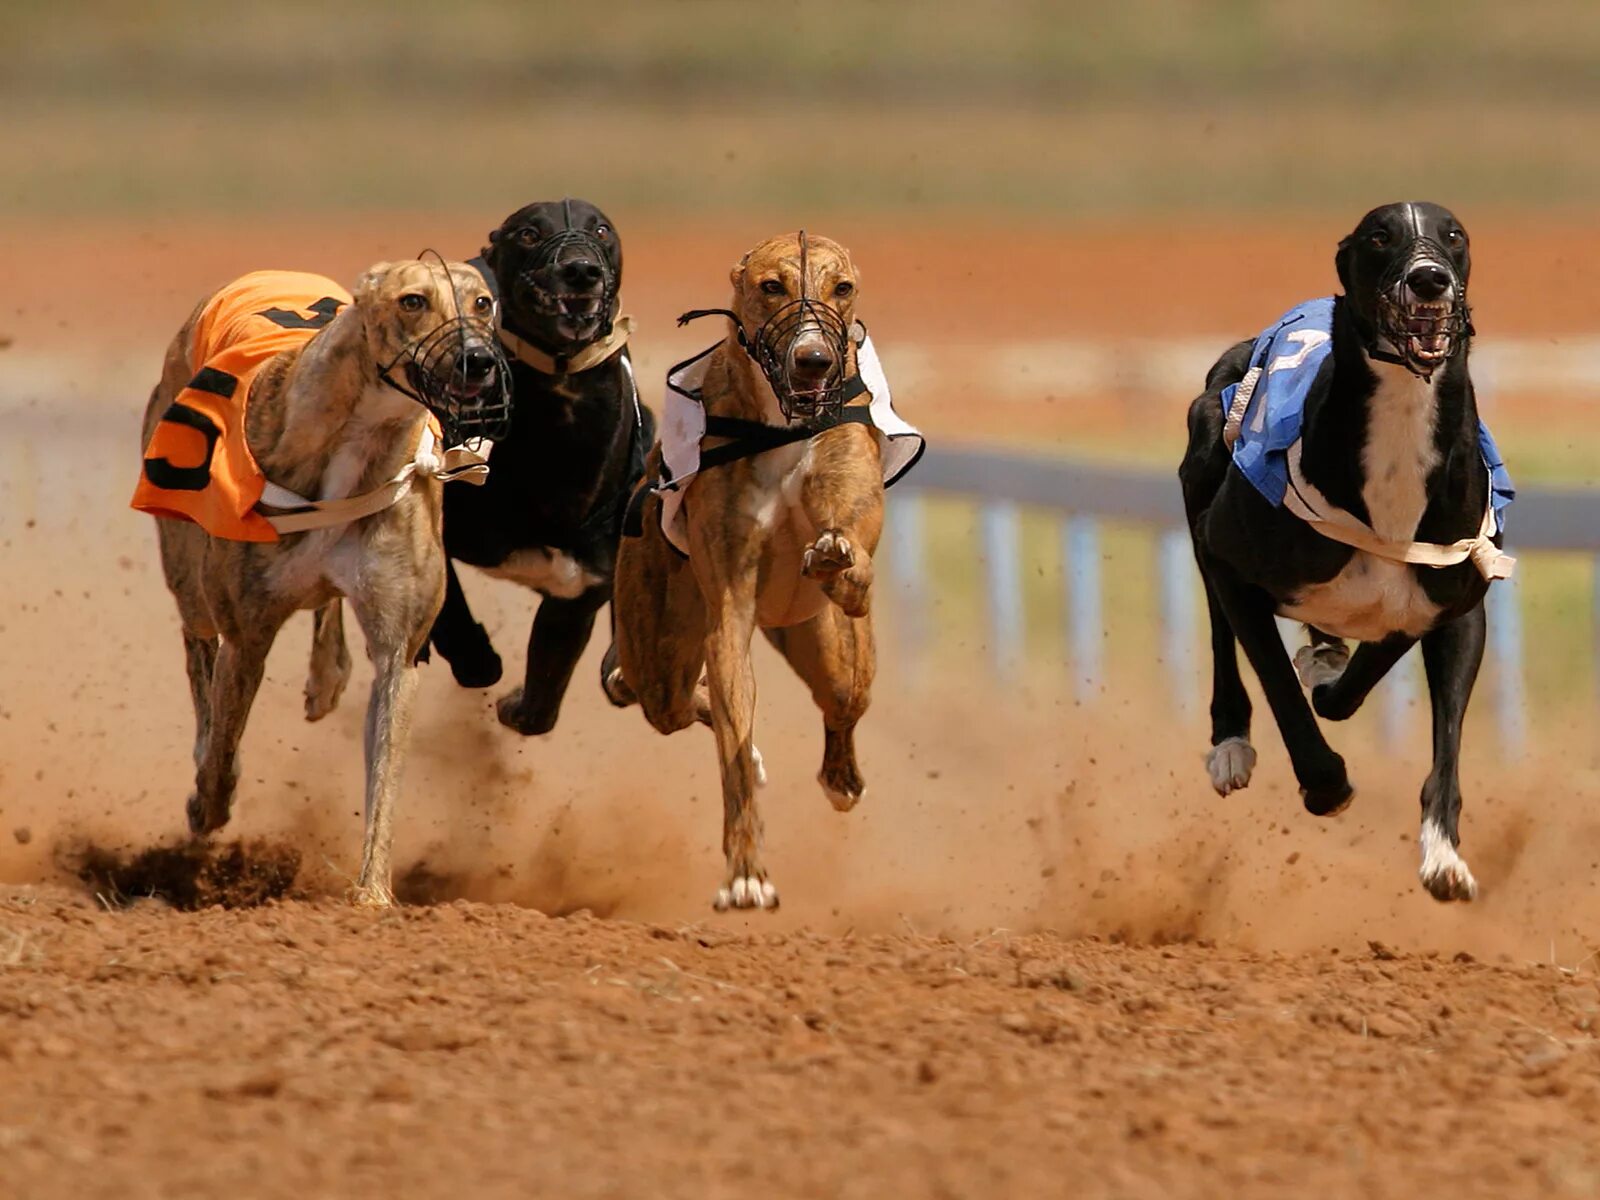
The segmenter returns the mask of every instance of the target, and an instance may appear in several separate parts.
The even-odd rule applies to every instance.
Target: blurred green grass
[[[705,0],[607,5],[282,0],[270,5],[9,0],[0,9],[0,44],[15,48],[0,76],[0,151],[13,168],[0,183],[0,212],[174,211],[461,207],[553,188],[605,195],[610,203],[672,210],[790,205],[882,211],[977,207],[1079,215],[1133,210],[1345,209],[1379,193],[1437,192],[1471,205],[1584,206],[1600,201],[1600,160],[1591,135],[1600,101],[1600,7],[1589,3],[1376,2],[1311,7],[1239,0],[1132,0],[1116,5],[999,0],[982,5],[845,0],[758,4]]]

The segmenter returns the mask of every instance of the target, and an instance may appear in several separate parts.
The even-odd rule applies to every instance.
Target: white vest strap
[[[1486,580],[1511,578],[1517,560],[1494,545],[1492,539],[1498,528],[1492,502],[1492,481],[1483,521],[1476,536],[1447,544],[1391,541],[1380,536],[1368,524],[1331,502],[1303,476],[1300,465],[1302,445],[1298,440],[1288,449],[1287,458],[1290,480],[1284,496],[1284,507],[1326,537],[1388,561],[1440,568],[1458,564],[1469,559]]]
[[[409,492],[414,477],[419,469],[444,482],[459,479],[481,486],[488,474],[486,439],[475,439],[444,451],[442,456],[436,453],[437,439],[430,420],[424,423],[413,457],[391,478],[371,491],[357,496],[325,500],[311,500],[270,481],[265,484],[260,503],[275,509],[292,510],[279,513],[262,513],[278,534],[297,533],[354,522],[393,506]]]

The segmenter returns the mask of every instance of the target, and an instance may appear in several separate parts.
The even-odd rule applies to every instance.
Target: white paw
[[[752,744],[751,754],[756,786],[765,787],[768,782],[768,775],[764,763],[764,759],[759,749]]]
[[[1342,642],[1335,642],[1302,646],[1294,655],[1294,664],[1303,686],[1309,690],[1321,685],[1334,683],[1342,676],[1348,664],[1350,656],[1347,646]]]
[[[851,812],[859,803],[865,792],[853,792],[840,790],[830,786],[819,774],[819,782],[825,795],[834,809],[839,812],[844,813]]]
[[[1212,747],[1206,759],[1207,770],[1213,787],[1220,796],[1228,796],[1231,792],[1248,786],[1257,760],[1257,755],[1252,745],[1243,737],[1230,737]]]
[[[808,577],[823,575],[832,576],[850,568],[855,564],[854,550],[849,541],[836,531],[823,531],[803,553],[802,574]]]
[[[775,910],[780,904],[775,886],[770,881],[754,876],[736,876],[729,885],[718,890],[713,906],[718,912],[730,909],[760,909]]]
[[[1422,862],[1418,875],[1423,885],[1435,899],[1441,901],[1472,901],[1477,895],[1477,884],[1466,864],[1443,831],[1432,821],[1424,821],[1419,840]]]

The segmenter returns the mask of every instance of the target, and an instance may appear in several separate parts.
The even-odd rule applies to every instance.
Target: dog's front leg
[[[881,459],[871,431],[861,424],[840,425],[818,436],[810,445],[800,499],[810,522],[820,532],[803,553],[802,572],[819,581],[825,594],[851,617],[865,616],[870,608],[870,589],[874,575],[872,558],[883,528],[883,491]]]
[[[1459,760],[1463,721],[1483,655],[1486,632],[1485,610],[1481,601],[1470,612],[1422,637],[1422,653],[1429,686],[1433,721],[1433,766],[1421,792],[1420,880],[1437,901],[1475,899],[1477,883],[1457,850],[1459,840],[1458,822],[1461,804]]]
[[[417,671],[406,650],[396,648],[373,654],[375,675],[366,716],[364,740],[366,770],[365,829],[362,862],[354,899],[357,904],[380,907],[392,904],[390,853],[393,834],[393,808],[398,794],[404,751],[407,744]]]
[[[590,639],[597,613],[609,597],[608,587],[594,587],[572,599],[548,596],[543,599],[535,615],[529,641],[524,685],[500,699],[497,710],[500,723],[524,735],[546,734],[555,726],[565,693],[577,664]]]
[[[724,804],[723,847],[728,865],[725,880],[714,900],[714,908],[777,908],[778,895],[761,862],[762,823],[756,804],[757,774],[752,742],[756,684],[751,660],[751,641],[755,626],[756,554],[719,553],[732,547],[715,548],[696,538],[691,557],[706,601],[707,628],[705,646],[710,717],[718,752]]]
[[[453,561],[446,558],[446,587],[443,605],[432,627],[430,638],[432,644],[449,664],[453,675],[459,685],[470,688],[487,688],[498,682],[502,674],[502,664],[483,625],[477,621],[471,611]]]
[[[1301,689],[1301,685],[1274,623],[1275,605],[1269,593],[1240,579],[1232,567],[1207,553],[1203,566],[1235,636],[1260,680],[1290,756],[1307,810],[1318,816],[1330,816],[1344,809],[1352,794],[1344,761],[1327,743]]]

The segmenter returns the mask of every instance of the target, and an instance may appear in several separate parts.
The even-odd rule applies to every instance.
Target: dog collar
[[[630,315],[622,315],[615,319],[610,333],[570,355],[551,355],[502,326],[498,333],[502,345],[513,357],[541,374],[558,377],[582,373],[603,364],[617,354],[627,343],[634,326],[634,318]]]

